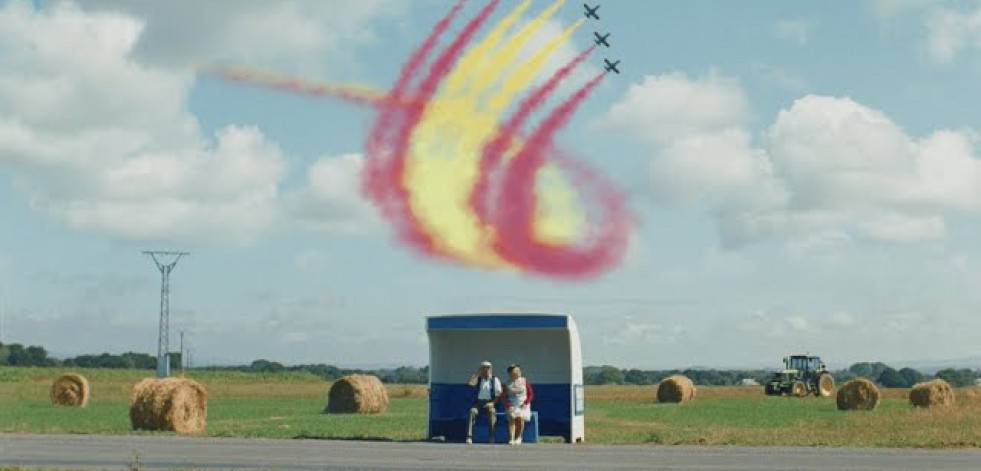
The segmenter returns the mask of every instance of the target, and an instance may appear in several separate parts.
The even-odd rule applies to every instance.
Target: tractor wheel
[[[793,383],[791,387],[791,395],[797,397],[804,397],[806,394],[806,386],[802,381],[798,380]]]
[[[819,376],[817,383],[818,383],[818,387],[815,392],[815,396],[825,397],[829,397],[834,391],[835,383],[833,378],[829,373],[824,373]]]

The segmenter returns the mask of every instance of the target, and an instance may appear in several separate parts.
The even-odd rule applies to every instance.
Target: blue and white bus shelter
[[[520,364],[524,375],[534,388],[532,411],[538,413],[539,436],[561,436],[569,443],[584,441],[584,393],[581,345],[577,326],[571,316],[548,314],[466,314],[462,315],[430,316],[426,319],[430,350],[430,369],[427,437],[432,438],[441,436],[450,441],[463,441],[466,437],[466,427],[472,396],[472,388],[466,383],[484,360],[492,361],[494,373],[505,386],[509,380],[506,368],[510,363]]]

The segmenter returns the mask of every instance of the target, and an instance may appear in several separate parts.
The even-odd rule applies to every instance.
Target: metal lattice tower
[[[143,253],[151,256],[160,271],[162,276],[161,295],[157,365],[157,378],[165,378],[169,376],[170,369],[169,354],[169,276],[180,258],[185,255],[190,255],[186,252],[150,251],[144,251]],[[158,255],[165,256],[177,256],[170,264],[162,264],[157,258]]]

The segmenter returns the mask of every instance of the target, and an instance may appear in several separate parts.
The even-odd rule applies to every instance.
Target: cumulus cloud
[[[353,59],[352,45],[369,44],[377,39],[372,21],[380,17],[398,15],[405,7],[405,3],[395,0],[360,0],[356,2],[325,2],[314,0],[285,0],[274,2],[258,0],[241,0],[231,4],[185,0],[162,2],[151,0],[78,0],[86,11],[121,11],[146,19],[146,27],[133,53],[141,59],[170,66],[184,66],[213,61],[233,61],[267,66],[290,73],[309,74],[335,74],[341,70],[326,70],[323,58],[329,54],[333,59]],[[344,68],[349,68],[353,61],[347,60]]]
[[[142,11],[147,17],[117,11],[109,2],[85,5],[99,10],[87,11],[70,2],[60,2],[38,12],[29,3],[14,0],[0,8],[0,167],[10,168],[16,188],[26,196],[32,208],[49,213],[73,229],[133,241],[251,243],[283,225],[294,211],[283,211],[282,188],[291,160],[256,127],[228,125],[208,137],[186,107],[194,78],[193,70],[138,51],[166,41],[152,35],[155,28],[170,31],[204,31],[210,28],[179,28],[167,22],[190,3],[163,8],[156,2],[126,2],[126,9]],[[300,218],[324,228],[351,228],[351,219],[371,218],[357,213],[367,208],[357,197],[358,163],[345,157],[321,160],[309,169],[311,186],[297,191],[288,201],[290,209],[316,203],[333,211],[299,211]],[[263,4],[252,2],[231,12],[216,30],[241,29],[239,22],[260,16]],[[265,42],[270,55],[320,53],[280,37],[253,38]],[[235,55],[249,48],[242,45],[228,45],[216,36],[214,44],[201,46]],[[301,14],[303,2],[286,2],[269,8]],[[368,16],[370,1],[354,9]],[[330,41],[316,36],[310,44]],[[337,12],[317,17],[337,17]],[[189,13],[180,18],[200,18]],[[179,56],[179,44],[172,53]]]
[[[939,130],[921,139],[913,138],[883,113],[844,97],[806,95],[781,112],[755,143],[747,128],[748,108],[743,91],[732,81],[713,76],[693,79],[677,74],[646,78],[633,86],[602,118],[607,129],[631,135],[651,145],[654,155],[651,161],[651,192],[659,204],[687,206],[703,204],[717,217],[724,245],[737,246],[770,237],[789,238],[798,248],[854,238],[902,243],[944,240],[946,233],[945,220],[952,212],[981,210],[981,167],[975,151],[976,135],[968,131]],[[825,234],[823,240],[815,239],[816,234]]]
[[[674,73],[657,76],[646,76],[641,83],[631,84],[623,98],[614,104],[599,123],[601,129],[626,131],[636,137],[657,144],[669,143],[689,135],[721,131],[744,124],[748,119],[749,104],[739,85],[733,80],[713,74],[705,78],[691,80],[684,74]]]
[[[338,157],[323,157],[309,168],[305,187],[284,196],[284,209],[288,215],[303,223],[307,228],[315,232],[363,233],[377,227],[380,222],[380,216],[368,202],[360,197],[358,188],[361,172],[364,164],[362,155],[351,154]]]

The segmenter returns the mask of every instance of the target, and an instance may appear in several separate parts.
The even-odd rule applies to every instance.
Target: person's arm
[[[531,384],[526,379],[526,389],[527,395],[525,403],[525,405],[530,405],[534,396],[533,390]]]

